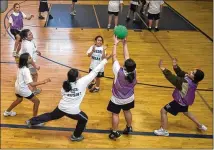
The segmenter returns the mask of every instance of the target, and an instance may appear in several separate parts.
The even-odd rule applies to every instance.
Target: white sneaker
[[[154,130],[154,134],[156,135],[163,136],[169,136],[169,135],[168,131],[163,129],[164,128],[161,128],[157,130]]]
[[[70,14],[74,16],[76,15],[76,14],[73,10]]]
[[[72,11],[76,14],[76,10]]]
[[[6,111],[2,114],[5,116],[15,116],[16,114],[16,112],[10,111],[11,112]]]
[[[108,24],[107,29],[110,29],[111,25],[112,24]]]
[[[18,57],[18,53],[17,55],[16,51],[13,51],[13,57]]]
[[[199,130],[206,131],[207,129],[207,127],[206,126],[202,124],[201,127],[198,127]]]

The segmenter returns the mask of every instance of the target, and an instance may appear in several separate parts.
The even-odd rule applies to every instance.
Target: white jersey
[[[35,62],[36,62],[37,56],[37,51],[36,53],[37,49],[35,42],[32,40],[33,41],[23,40],[21,46],[21,50],[19,52],[19,56],[24,53],[29,53],[29,54],[33,60]],[[29,68],[32,68],[32,65],[29,65]]]
[[[70,84],[72,88],[72,90],[68,92],[64,92],[66,91],[62,88],[61,90],[62,98],[59,103],[58,108],[62,111],[69,114],[76,114],[80,113],[80,105],[85,95],[86,91],[86,89],[88,85],[97,75],[107,62],[107,60],[105,59],[103,60],[102,60],[100,64],[93,70],[87,75],[79,79],[75,82],[71,82]]]
[[[9,18],[9,22],[13,27],[13,20],[11,16],[11,14]],[[13,14],[14,16],[18,16],[19,14],[20,13],[13,12]],[[26,13],[21,12],[23,16],[24,20],[27,16],[24,14]]]
[[[119,5],[123,3],[123,0],[109,0],[108,9],[108,11],[113,12],[119,12],[120,8],[119,7],[121,6]]]
[[[162,0],[148,0],[145,2],[149,3],[148,13],[149,12],[151,14],[156,14],[160,13],[160,6],[164,4],[164,1]]]
[[[101,46],[99,47],[95,46],[95,52],[93,52],[91,56],[91,60],[90,69],[92,69],[92,70],[98,65],[100,65],[98,64],[102,61],[102,57],[104,50],[103,46]],[[94,45],[90,47],[87,52],[87,56],[91,51],[92,53],[93,48]],[[100,71],[100,72],[104,72],[104,66]]]
[[[33,92],[29,89],[28,84],[32,82],[33,82],[30,72],[29,68],[25,67],[21,68],[19,68],[17,74],[17,78],[15,84],[15,93],[21,95],[19,96],[27,97],[31,95],[32,93]]]

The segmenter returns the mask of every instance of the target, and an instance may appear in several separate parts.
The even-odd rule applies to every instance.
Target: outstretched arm
[[[113,55],[109,55],[105,57],[96,68],[93,69],[89,74],[85,76],[80,79],[79,78],[79,82],[83,83],[81,84],[85,89],[91,81],[95,78],[100,71],[105,65],[107,62],[112,56]]]
[[[185,74],[187,74],[187,72],[181,70],[181,69],[177,64],[177,59],[175,58],[172,59],[173,67],[173,68],[175,72],[178,77],[185,77]]]
[[[125,39],[127,38],[123,39],[123,52],[124,58],[125,60],[129,59],[129,55],[127,43],[127,39]]]
[[[164,67],[163,68],[162,62],[164,61],[160,60],[159,63],[159,65],[158,65],[160,69],[161,69],[167,80],[177,88],[180,90],[182,90],[182,84],[187,81],[185,79],[172,74],[171,71],[170,71]]]
[[[114,38],[114,43],[112,51],[112,56],[113,54],[112,59],[112,63],[113,65],[116,60],[117,62],[117,57],[116,52],[118,43],[120,42],[116,36],[114,34],[113,40]]]

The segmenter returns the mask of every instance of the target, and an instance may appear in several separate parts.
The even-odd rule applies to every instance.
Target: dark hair
[[[134,71],[136,67],[136,65],[135,61],[131,59],[127,59],[125,62],[124,66],[126,71],[128,72],[128,75],[126,77],[126,81],[127,79],[129,83],[132,83],[133,81],[136,77],[135,76],[135,72]]]
[[[22,40],[27,38],[28,34],[28,32],[31,30],[27,29],[23,29],[20,33],[20,34]]]
[[[68,80],[63,82],[63,88],[66,92],[70,92],[68,91],[72,90],[72,88],[70,84],[70,82],[75,82],[78,76],[78,70],[73,68],[72,69],[71,68],[67,74],[67,76]]]
[[[199,82],[202,80],[203,80],[204,76],[204,72],[198,69],[196,69],[196,73],[194,74],[194,78],[193,82],[197,84]]]
[[[99,35],[95,37],[95,41],[97,41],[98,38],[101,38],[103,43],[104,43],[104,40],[102,36]]]
[[[13,6],[14,10],[16,6],[20,4],[19,3],[15,3]]]
[[[28,59],[30,55],[28,54],[30,53],[24,53],[20,55],[19,59],[19,63],[18,67],[21,68],[25,66],[28,67]]]

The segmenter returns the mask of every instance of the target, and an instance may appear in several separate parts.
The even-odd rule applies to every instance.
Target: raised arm
[[[185,77],[185,74],[187,74],[187,72],[181,70],[181,69],[177,64],[177,59],[175,58],[172,59],[173,67],[173,68],[177,76],[181,77]]]
[[[123,52],[124,58],[125,60],[129,59],[129,55],[127,43],[126,37],[124,40],[123,38]]]
[[[160,60],[159,63],[159,65],[158,65],[160,69],[161,69],[167,80],[177,88],[180,90],[182,90],[182,84],[187,81],[185,79],[172,74],[171,71],[167,70],[169,69],[164,68],[162,64],[162,60]]]
[[[112,56],[113,54],[112,59],[112,63],[113,65],[116,60],[117,62],[117,54],[116,56],[117,46],[119,42],[120,42],[116,36],[114,34],[113,40],[114,38],[114,43],[112,51]]]

